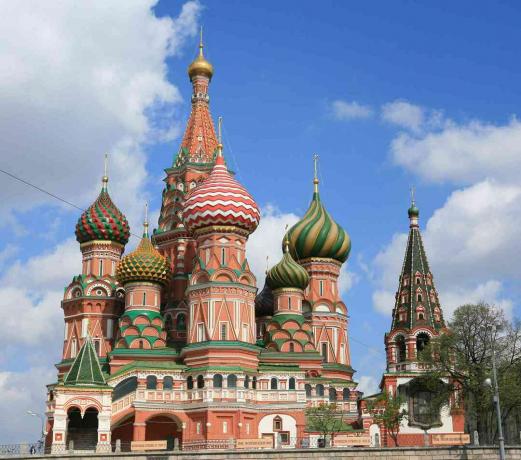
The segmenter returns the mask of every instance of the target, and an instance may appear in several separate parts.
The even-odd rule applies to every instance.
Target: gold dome
[[[205,59],[203,52],[203,46],[204,48],[202,37],[202,28],[201,33],[199,48],[199,54],[196,58],[190,65],[188,68],[188,74],[191,80],[196,76],[201,75],[205,76],[211,79],[213,75],[213,67],[211,63]]]

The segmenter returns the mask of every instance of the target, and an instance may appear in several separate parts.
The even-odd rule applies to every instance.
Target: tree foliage
[[[394,396],[385,391],[384,391],[374,399],[368,402],[368,411],[372,414],[374,422],[384,428],[393,440],[396,446],[398,446],[398,434],[401,423],[407,417],[408,413],[406,409],[401,409],[405,399],[399,395]]]
[[[458,407],[462,401],[465,409],[467,428],[469,432],[478,431],[481,443],[493,443],[497,438],[497,433],[492,396],[492,389],[484,384],[486,378],[491,378],[493,346],[495,350],[503,422],[514,417],[519,419],[521,412],[521,340],[520,324],[508,322],[501,311],[485,303],[462,305],[455,311],[453,319],[449,324],[449,332],[433,340],[420,355],[420,359],[429,364],[431,369],[430,377],[434,379],[450,375],[451,385],[450,391],[457,396],[452,406]]]
[[[337,404],[331,403],[329,404],[325,403],[321,403],[317,406],[307,408],[305,412],[306,416],[307,428],[308,431],[320,432],[325,439],[328,435],[332,435],[340,431],[344,428],[343,416],[343,412],[338,408]]]

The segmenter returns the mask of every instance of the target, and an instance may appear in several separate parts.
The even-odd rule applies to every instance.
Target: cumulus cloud
[[[470,184],[490,178],[508,181],[518,181],[518,172],[521,168],[521,123],[513,117],[507,124],[500,125],[479,121],[459,124],[445,119],[443,129],[428,132],[418,137],[410,133],[402,133],[395,138],[391,145],[391,154],[396,163],[429,182],[448,182],[459,186]]]
[[[172,119],[166,127],[163,113],[170,114],[181,101],[180,93],[167,79],[166,57],[178,53],[186,38],[195,35],[200,4],[192,1],[183,5],[178,18],[156,17],[153,8],[157,0],[118,0],[109,2],[96,0],[88,3],[63,1],[51,8],[44,2],[4,2],[1,7],[0,22],[0,111],[7,114],[0,127],[4,159],[9,158],[9,171],[83,206],[87,205],[98,191],[104,152],[111,152],[111,183],[113,196],[132,221],[140,214],[146,180],[146,157],[142,151],[143,143],[156,141],[162,129],[172,128]],[[15,182],[0,191],[1,212],[12,210],[26,211],[37,205],[49,203],[50,198]]]
[[[391,102],[383,105],[381,111],[382,119],[387,122],[406,128],[413,130],[418,130],[423,125],[425,116],[423,108],[405,101],[401,101],[397,101]]]
[[[358,385],[357,389],[362,392],[363,392],[365,396],[373,395],[379,391],[378,387],[378,383],[375,377],[366,375],[361,375],[358,379]]]
[[[338,120],[342,121],[346,121],[358,119],[363,119],[371,117],[373,115],[373,111],[371,107],[366,105],[362,105],[355,101],[350,101],[336,100],[332,102],[331,109],[334,117]]]

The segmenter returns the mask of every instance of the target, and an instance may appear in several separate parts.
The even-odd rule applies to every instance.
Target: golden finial
[[[202,58],[203,54],[203,50],[204,46],[203,41],[203,27],[201,24],[200,31],[200,37],[199,50],[199,54]]]
[[[319,182],[318,175],[318,161],[319,157],[318,154],[315,153],[313,156],[314,168],[314,177],[313,181],[314,187],[314,192],[317,193],[318,193],[318,186]]]
[[[108,154],[105,154],[104,161],[104,174],[102,178],[102,186],[103,190],[107,191],[108,177]]]
[[[288,230],[289,226],[287,223],[285,226],[284,249],[284,253],[288,253],[289,251],[289,239]]]
[[[143,238],[147,238],[149,237],[148,230],[149,225],[148,218],[148,202],[145,202],[145,217],[143,225]]]
[[[411,205],[415,205],[415,189],[414,184],[412,187],[411,185],[410,191],[411,201]]]
[[[218,119],[218,143],[217,148],[218,152],[218,156],[222,156],[223,145],[222,142],[222,116],[219,116]]]

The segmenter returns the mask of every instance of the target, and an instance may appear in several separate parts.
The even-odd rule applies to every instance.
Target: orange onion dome
[[[213,169],[207,179],[194,189],[188,196],[185,202],[183,213],[184,225],[191,234],[202,228],[214,226],[226,226],[235,227],[252,234],[260,222],[260,212],[257,205],[252,197],[242,185],[229,173],[221,153],[219,152]]]

